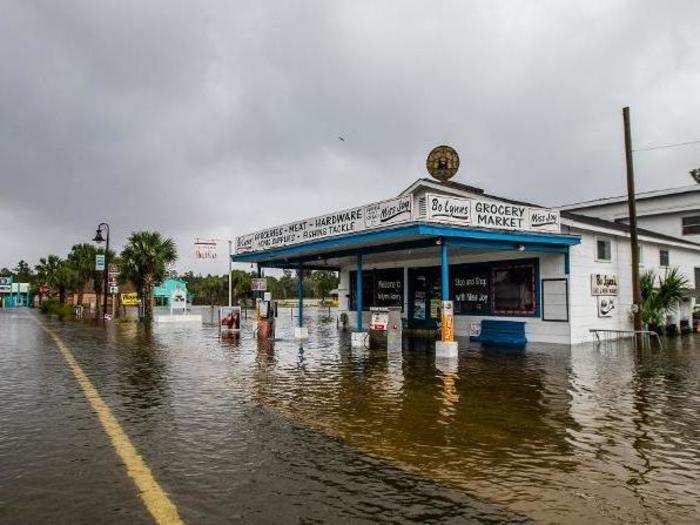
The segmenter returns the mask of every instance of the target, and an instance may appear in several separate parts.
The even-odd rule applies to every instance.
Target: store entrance
[[[409,282],[408,289],[408,327],[422,329],[438,329],[439,311],[441,304],[441,279],[439,267],[425,267],[423,268],[409,268],[408,273]]]

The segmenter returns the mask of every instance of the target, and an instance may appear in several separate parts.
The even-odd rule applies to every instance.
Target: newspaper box
[[[371,307],[370,336],[370,343],[372,347],[384,347],[388,348],[392,347],[401,346],[402,330],[401,307]]]

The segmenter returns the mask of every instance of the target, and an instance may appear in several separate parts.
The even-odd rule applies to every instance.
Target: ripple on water
[[[700,455],[697,407],[700,400],[698,338],[670,341],[668,350],[635,352],[623,344],[615,347],[531,345],[523,352],[479,348],[464,341],[458,362],[437,366],[431,344],[408,341],[402,353],[350,350],[349,334],[322,320],[320,312],[309,310],[311,338],[301,346],[293,340],[289,314],[279,317],[277,342],[260,344],[253,338],[251,320],[246,320],[241,338],[220,340],[216,327],[156,326],[150,333],[134,325],[115,325],[105,334],[101,327],[69,323],[58,328],[145,458],[192,521],[229,521],[233,519],[367,521],[519,520],[522,515],[542,521],[698,521]],[[99,461],[91,456],[94,445],[110,464],[109,448],[59,357],[35,331],[38,349],[7,336],[15,329],[6,317],[0,320],[4,344],[0,357],[0,398],[12,400],[0,407],[0,417],[14,426],[0,425],[0,456],[14,477],[21,477],[28,461],[63,468],[64,462],[89,462],[77,470],[88,479]],[[57,441],[70,452],[64,460],[58,447],[38,448],[25,437],[42,435],[40,442]],[[123,502],[120,516],[142,517]],[[46,428],[65,428],[67,435],[47,433]],[[122,478],[106,483],[128,485]],[[25,464],[9,456],[20,453]]]

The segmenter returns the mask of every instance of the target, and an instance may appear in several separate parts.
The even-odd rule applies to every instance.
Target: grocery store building
[[[483,320],[512,321],[522,328],[526,341],[572,344],[593,340],[595,330],[632,330],[631,308],[632,298],[628,225],[492,195],[472,185],[423,178],[389,199],[315,217],[305,218],[237,237],[233,261],[257,263],[260,267],[299,269],[329,269],[339,271],[339,310],[346,311],[359,332],[366,328],[371,307],[401,307],[405,328],[423,334],[437,327],[441,301],[453,300],[456,337],[479,336]],[[690,282],[688,297],[675,314],[677,323],[692,316],[695,282],[694,267],[700,265],[700,244],[672,236],[640,229],[641,267],[661,272],[676,266]]]

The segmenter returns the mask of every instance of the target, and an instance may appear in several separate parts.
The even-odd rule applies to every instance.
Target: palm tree
[[[641,311],[643,323],[657,327],[662,326],[664,322],[663,316],[676,310],[679,304],[685,295],[688,287],[688,280],[679,272],[678,268],[673,268],[666,273],[664,277],[658,276],[651,270],[643,273],[640,277],[640,284],[642,299]]]
[[[95,270],[95,261],[97,250],[92,244],[84,243],[73,245],[67,257],[67,260],[75,272],[79,286],[78,291],[78,305],[82,305],[84,288],[91,279],[93,279]]]
[[[59,295],[59,302],[64,305],[67,290],[77,287],[77,278],[74,270],[66,261],[55,255],[50,255],[46,258],[41,258],[38,265],[35,267],[40,282],[47,284],[50,288],[58,289]]]
[[[128,240],[128,244],[121,253],[119,265],[122,278],[130,280],[139,290],[142,298],[144,309],[144,321],[148,323],[152,321],[153,313],[153,288],[166,276],[166,266],[174,262],[177,258],[176,246],[173,240],[169,238],[165,239],[157,232],[142,231],[132,233]]]

